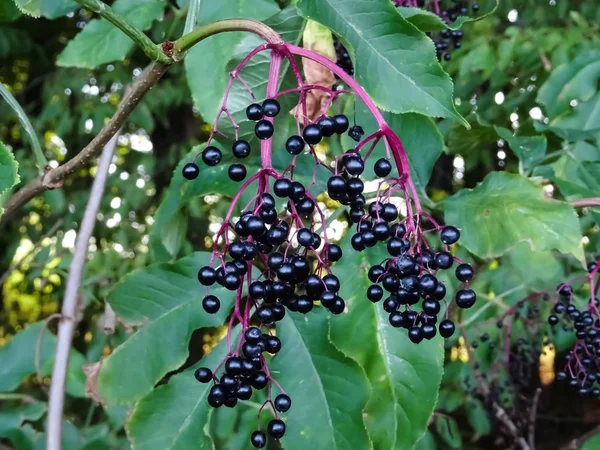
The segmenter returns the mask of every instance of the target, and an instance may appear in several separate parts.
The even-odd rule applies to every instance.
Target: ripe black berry
[[[391,163],[386,159],[384,158],[380,158],[382,159],[377,160],[375,164],[374,169],[375,174],[379,177],[385,177],[389,175],[391,171],[392,167]]]
[[[447,338],[451,337],[454,333],[455,329],[455,325],[454,324],[451,320],[445,319],[439,325],[439,331],[441,336],[445,338]]]
[[[340,114],[333,116],[334,126],[335,131],[337,134],[341,134],[348,130],[349,124],[348,118],[344,115]]]
[[[289,137],[285,144],[287,152],[293,155],[298,155],[303,151],[305,144],[304,140],[299,135],[294,135]]]
[[[403,327],[404,323],[404,317],[402,313],[398,311],[395,311],[391,313],[389,317],[389,321],[392,326],[396,328],[400,328]]]
[[[266,434],[263,432],[259,430],[252,432],[251,439],[251,444],[256,448],[264,448],[266,444],[267,440]]]
[[[255,134],[259,139],[264,140],[268,139],[272,137],[274,133],[274,128],[272,123],[266,120],[261,120],[256,123],[255,128]]]
[[[249,120],[257,121],[262,119],[264,114],[263,107],[260,105],[255,103],[250,105],[249,105],[246,110],[246,115]]]
[[[194,163],[188,163],[184,165],[182,172],[183,177],[187,179],[188,180],[192,180],[198,177],[199,173],[199,167]]]
[[[205,311],[210,314],[213,314],[219,311],[220,307],[220,302],[218,298],[216,296],[212,295],[208,295],[202,300],[202,305]]]
[[[246,168],[243,164],[241,164],[235,163],[237,164],[233,164],[229,167],[228,172],[229,178],[233,181],[239,182],[246,178],[247,173]]]
[[[335,262],[340,260],[342,256],[342,251],[341,247],[335,244],[330,244],[327,251],[328,259],[331,262]]]
[[[211,370],[202,366],[195,371],[194,375],[197,380],[202,383],[206,383],[210,382],[213,378],[213,375]]]
[[[417,344],[421,342],[423,338],[423,336],[421,328],[417,326],[411,326],[408,333],[409,338],[413,343]]]
[[[324,137],[328,137],[332,136],[335,132],[335,124],[334,119],[328,116],[325,116],[320,119],[319,119],[317,123],[321,128],[322,133]]]
[[[264,371],[259,370],[253,374],[250,380],[252,385],[255,389],[263,389],[267,386],[268,380],[268,379]]]
[[[274,186],[274,191],[277,196],[281,198],[289,197],[293,190],[291,181],[285,178],[282,178],[275,181]]]
[[[202,159],[205,164],[209,166],[215,166],[221,161],[222,157],[221,151],[217,148],[213,146],[207,146],[202,152]]]
[[[278,419],[274,419],[269,422],[268,427],[268,431],[269,435],[275,439],[279,439],[284,436],[286,429],[285,423],[282,421]]]
[[[453,258],[451,254],[449,252],[443,251],[437,254],[434,259],[436,264],[440,269],[444,269],[444,270],[448,269],[452,266],[453,262]]]
[[[216,271],[212,268],[208,266],[204,266],[199,270],[198,275],[198,281],[205,286],[210,286],[214,284],[217,278]]]
[[[442,229],[440,236],[443,243],[449,245],[456,243],[460,237],[460,232],[456,227],[452,226],[447,226]]]
[[[371,285],[367,290],[367,297],[370,301],[375,302],[376,302],[380,301],[383,296],[384,291],[382,287],[378,285]]]
[[[244,140],[238,140],[233,143],[232,149],[233,155],[237,158],[245,158],[250,155],[251,148],[248,142]]]
[[[290,409],[291,405],[291,401],[290,397],[285,394],[279,394],[275,399],[274,404],[275,408],[277,411],[285,413],[286,412]]]
[[[471,289],[465,289],[459,290],[456,294],[456,304],[461,308],[469,308],[473,306],[476,300],[476,296],[475,292]]]
[[[268,117],[274,117],[278,115],[280,111],[280,107],[279,102],[275,99],[270,98],[272,99],[267,99],[264,101],[262,106],[264,115]]]
[[[306,143],[312,145],[316,145],[321,141],[322,137],[322,132],[320,126],[316,124],[307,125],[303,131],[303,137]]]
[[[468,264],[463,263],[458,266],[457,267],[455,273],[458,280],[464,282],[469,281],[472,279],[473,275],[473,271],[472,267]]]

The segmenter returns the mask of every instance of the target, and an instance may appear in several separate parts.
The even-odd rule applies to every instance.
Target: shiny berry
[[[278,419],[274,419],[269,422],[268,427],[268,433],[271,437],[275,439],[279,439],[283,437],[285,433],[286,429],[285,423],[282,421]]]
[[[210,314],[213,314],[219,311],[220,307],[220,302],[218,298],[216,296],[212,295],[207,295],[202,301],[202,305],[205,311]]]
[[[264,101],[262,106],[264,115],[268,117],[274,117],[278,115],[280,111],[280,106],[279,102],[275,99],[270,98],[272,99],[267,99]]]
[[[202,366],[195,371],[194,375],[197,380],[202,383],[206,383],[210,382],[213,378],[213,375],[211,370]]]
[[[202,159],[205,164],[209,166],[215,166],[221,161],[222,157],[221,151],[217,148],[213,146],[207,146],[202,152]]]
[[[321,128],[322,133],[324,137],[328,137],[332,136],[335,132],[335,124],[334,119],[328,116],[325,116],[320,119],[319,119],[317,123]]]
[[[285,145],[287,152],[293,155],[298,155],[303,151],[305,144],[303,138],[297,135],[292,135],[294,136],[289,137]]]
[[[246,168],[243,164],[239,164],[235,163],[237,164],[233,164],[229,167],[228,172],[229,177],[232,181],[239,182],[246,178],[247,173]]]
[[[199,167],[194,163],[188,163],[184,165],[182,172],[183,177],[187,179],[188,180],[192,180],[197,178],[199,174]]]
[[[309,145],[314,145],[318,144],[321,140],[323,136],[322,137],[322,132],[320,126],[315,124],[307,125],[303,131],[303,137],[306,143],[311,144]]]
[[[441,239],[444,244],[449,245],[456,243],[460,237],[460,232],[456,227],[452,226],[447,226],[442,229],[440,236]]]
[[[244,140],[238,140],[233,144],[232,149],[233,155],[237,158],[245,158],[250,155],[251,148],[248,142]]]
[[[389,175],[391,171],[392,167],[391,163],[386,159],[384,158],[380,158],[382,159],[377,160],[375,164],[374,169],[375,174],[379,177],[385,177]]]
[[[257,121],[262,119],[264,114],[264,111],[262,106],[258,104],[254,103],[254,104],[249,105],[246,110],[246,115],[249,120]]]
[[[456,278],[460,281],[465,282],[470,281],[473,277],[473,270],[471,266],[468,264],[464,263],[459,265],[458,265],[455,272]]]
[[[272,123],[266,120],[261,120],[256,123],[255,128],[255,134],[259,139],[264,140],[268,139],[272,137],[274,133],[274,128]]]
[[[469,308],[474,305],[476,300],[476,296],[475,292],[471,289],[461,289],[456,294],[456,303],[458,307],[463,308]]]
[[[290,397],[285,394],[279,394],[275,399],[274,404],[275,408],[277,411],[285,413],[286,412],[290,409],[291,405],[291,401]]]
[[[266,444],[267,440],[266,434],[263,432],[259,430],[252,432],[251,439],[251,444],[256,448],[264,448]]]
[[[334,126],[336,134],[341,134],[348,130],[349,126],[349,122],[347,117],[343,114],[333,115]]]

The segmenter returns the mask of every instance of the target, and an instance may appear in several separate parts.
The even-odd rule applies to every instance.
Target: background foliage
[[[330,321],[324,314],[286,318],[277,331],[286,349],[271,362],[296,402],[288,417],[288,433],[280,445],[286,449],[320,448],[363,449],[504,448],[510,437],[489,412],[488,399],[473,394],[473,359],[483,371],[493,366],[503,344],[494,325],[499,315],[532,292],[551,292],[566,277],[583,273],[585,260],[599,251],[598,208],[575,209],[569,202],[599,195],[600,75],[599,11],[595,1],[505,1],[486,19],[463,24],[463,46],[438,65],[433,44],[425,32],[438,31],[444,26],[426,14],[397,10],[390,1],[300,0],[297,6],[274,0],[201,1],[199,24],[232,16],[264,20],[291,42],[301,44],[308,17],[330,28],[348,48],[359,81],[384,111],[385,118],[405,144],[420,195],[435,216],[464,230],[458,255],[476,263],[478,304],[466,313],[452,312],[471,342],[488,335],[469,360],[464,337],[413,346],[361,294],[369,283],[360,267],[367,262],[382,260],[375,252],[347,255],[335,268],[349,312]],[[196,365],[216,364],[224,353],[222,324],[228,311],[209,317],[202,311],[195,271],[208,259],[207,249],[236,187],[228,182],[224,164],[208,169],[195,182],[184,182],[180,169],[206,140],[222,98],[228,69],[261,40],[242,33],[228,33],[205,40],[188,53],[184,65],[172,67],[129,118],[120,137],[92,241],[81,290],[79,323],[70,359],[63,444],[64,449],[245,449],[256,421],[255,401],[232,410],[209,411],[204,390],[190,375]],[[124,34],[69,0],[17,1],[0,4],[0,80],[24,110],[20,112],[2,100],[0,111],[0,206],[14,187],[38,176],[41,158],[35,152],[35,140],[53,168],[81,150],[113,114],[127,84],[140,74],[148,59]],[[76,235],[95,171],[93,165],[70,176],[62,189],[50,190],[29,203],[1,229],[0,438],[13,449],[43,448],[47,392],[55,345],[54,322],[40,340],[43,321],[59,310]],[[540,359],[527,362],[530,374],[516,396],[501,396],[504,407],[517,417],[528,412],[537,387],[542,387],[537,418],[538,449],[555,448],[586,432],[599,416],[598,401],[573,402],[565,387],[553,382],[553,375],[573,341],[559,333]],[[188,7],[186,0],[115,0],[111,5],[158,43],[181,36]],[[262,96],[269,60],[259,55],[245,78]],[[336,212],[337,204],[321,197],[330,209],[333,229],[346,250],[345,217]],[[367,131],[374,126],[361,105],[345,107]],[[232,91],[231,104],[238,117],[249,100],[242,89]],[[330,158],[352,143],[343,139],[320,149]],[[105,330],[108,303],[119,318],[114,332]],[[539,314],[539,334],[547,336],[545,308]],[[83,366],[87,367],[97,375],[87,389]],[[311,177],[312,165],[299,163],[298,173]],[[482,2],[482,11],[489,12],[496,2]],[[286,155],[274,155],[274,163],[284,165]],[[283,116],[277,130],[294,123]],[[242,123],[241,135],[250,136],[248,124]],[[234,300],[221,294],[222,306]],[[30,117],[32,132],[21,117]],[[41,378],[36,376],[36,350]],[[527,333],[513,333],[513,342]]]

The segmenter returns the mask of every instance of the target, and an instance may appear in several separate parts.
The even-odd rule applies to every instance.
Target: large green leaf
[[[371,384],[371,395],[365,409],[365,421],[374,449],[411,449],[424,433],[436,403],[443,370],[443,341],[440,337],[415,345],[408,338],[406,330],[393,328],[389,323],[389,314],[385,313],[381,305],[370,302],[366,297],[366,290],[371,283],[367,276],[368,268],[386,258],[385,248],[376,247],[360,253],[353,251],[347,234],[342,243],[344,257],[334,268],[334,273],[343,281],[340,294],[347,301],[347,313],[331,319],[331,339],[334,344],[363,367]]]
[[[547,198],[542,188],[522,176],[503,172],[492,172],[479,184],[473,189],[464,189],[445,201],[445,221],[461,229],[460,243],[472,253],[482,258],[490,258],[500,256],[520,242],[528,242],[533,250],[538,251],[555,249],[565,253],[570,253],[584,261],[579,222],[575,210],[567,203]]]
[[[24,330],[15,335],[7,344],[0,348],[0,358],[3,362],[0,366],[0,392],[11,392],[18,388],[25,377],[36,373],[36,367],[35,358],[38,342],[44,323],[38,322],[27,326]],[[79,397],[85,397],[85,377],[82,367],[86,362],[84,356],[72,348],[70,355],[66,390],[71,395]],[[49,331],[46,331],[39,346],[39,365],[41,374],[45,376],[51,374],[56,346],[56,336]]]
[[[494,12],[498,6],[499,0],[485,0],[479,4],[480,8],[477,13],[471,12],[473,16],[459,16],[454,22],[449,23],[439,15],[434,13],[433,6],[431,11],[425,8],[407,7],[401,7],[397,8],[398,12],[411,23],[424,32],[437,32],[448,29],[455,30],[460,29],[465,23],[477,21],[481,20]]]
[[[498,135],[508,143],[511,149],[520,160],[524,169],[529,170],[540,163],[543,159],[545,155],[547,146],[547,141],[546,137],[542,135],[536,136],[514,136],[511,131],[502,127],[495,127]]]
[[[547,290],[549,291],[556,287],[556,280],[564,279],[564,272],[562,264],[554,253],[550,251],[532,251],[531,247],[526,242],[522,242],[513,248],[509,254],[512,267],[518,274],[521,278],[524,285],[528,286],[529,290],[543,291]]]
[[[188,343],[194,330],[205,327],[222,325],[229,311],[236,294],[221,287],[211,287],[211,292],[221,300],[221,309],[217,314],[209,315],[202,308],[201,301],[206,292],[197,279],[198,269],[209,263],[210,254],[206,252],[198,252],[172,263],[160,263],[133,272],[122,278],[110,293],[107,300],[120,318],[129,323],[140,325],[139,330],[103,361],[98,381],[99,394],[110,404],[130,404],[145,396],[166,373],[181,366],[188,356]]]
[[[228,79],[227,67],[234,50],[244,37],[245,33],[240,32],[219,34],[196,44],[188,53],[184,61],[186,70],[188,83],[196,106],[206,122],[213,122],[221,104]],[[199,24],[203,25],[218,20],[242,17],[248,19],[262,20],[279,12],[277,4],[271,0],[223,0],[218,2],[205,1],[201,2],[199,16]],[[249,102],[249,96],[246,92],[245,100],[246,107]],[[266,83],[265,77],[262,83]]]
[[[545,106],[546,113],[548,117],[553,118],[568,109],[571,101],[576,100],[580,102],[586,101],[592,98],[597,92],[597,84],[600,77],[600,51],[594,50],[589,50],[573,60],[560,66],[553,70],[547,81],[541,86],[536,99]]]
[[[212,384],[199,384],[192,374],[197,367],[209,367],[214,369],[226,355],[227,351],[224,339],[204,358],[195,366],[181,373],[171,377],[168,384],[160,386],[137,404],[126,426],[133,450],[186,450],[190,449],[199,450],[212,450],[214,446],[212,441],[208,434],[208,426],[209,412],[212,408],[207,404],[207,397]]]
[[[0,216],[2,215],[3,211],[2,207],[3,201],[6,197],[10,189],[19,182],[20,179],[18,173],[18,164],[12,153],[0,140]]]
[[[319,22],[333,30],[343,41],[353,60],[356,79],[382,109],[398,113],[415,112],[433,117],[453,117],[468,126],[467,122],[459,115],[454,106],[452,81],[439,64],[432,41],[400,15],[389,0],[299,0],[298,7],[305,17]]]
[[[17,7],[24,13],[34,17],[44,17],[50,19],[58,18],[77,8],[79,5],[72,0],[13,0]],[[10,2],[10,0],[2,0],[5,2]]]
[[[17,8],[16,4],[10,1],[5,1],[0,3],[0,22],[10,22],[14,21],[20,17],[21,15],[19,8]]]
[[[283,447],[287,450],[324,449],[370,449],[369,440],[362,417],[362,411],[367,401],[369,391],[368,382],[363,372],[357,364],[334,347],[329,340],[328,314],[325,309],[318,307],[306,316],[291,314],[277,325],[277,334],[282,342],[282,349],[273,360],[270,366],[278,381],[292,399],[293,405],[286,417],[287,425],[286,434],[282,440]],[[334,317],[330,320],[335,321],[338,317]]]
[[[84,29],[72,39],[58,57],[57,61],[58,65],[93,69],[103,64],[124,59],[134,45],[133,41],[119,29],[105,19],[94,19],[87,24]],[[165,4],[163,0],[117,0],[112,6],[113,10],[124,17],[131,25],[143,30],[149,28],[153,21],[162,17]]]
[[[29,422],[37,421],[42,417],[46,409],[46,404],[42,402],[36,402],[13,408],[3,409],[0,413],[0,438],[9,440],[17,450],[33,450],[35,446],[36,432]]]

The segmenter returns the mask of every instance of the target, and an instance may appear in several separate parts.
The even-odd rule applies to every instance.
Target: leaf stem
[[[596,207],[600,207],[600,197],[595,197],[597,198],[588,198],[570,201],[571,205],[575,208]]]
[[[4,84],[0,82],[0,96],[2,96],[10,107],[14,110],[17,115],[19,121],[27,133],[29,137],[32,148],[37,161],[38,170],[40,175],[44,174],[44,169],[49,164],[43,152],[35,131],[25,112],[17,101]]]
[[[172,64],[174,61],[169,57],[143,32],[129,23],[124,17],[117,13],[109,6],[100,0],[74,0],[90,11],[98,14],[102,17],[110,22],[122,31],[137,44],[148,57],[152,60],[160,62],[164,64]]]
[[[173,42],[173,59],[177,61],[182,59],[186,51],[202,40],[215,34],[232,31],[246,31],[251,32],[260,36],[269,43],[274,44],[280,44],[283,42],[281,36],[268,26],[258,21],[246,19],[227,19],[210,23],[199,27],[191,31],[180,38]]]

